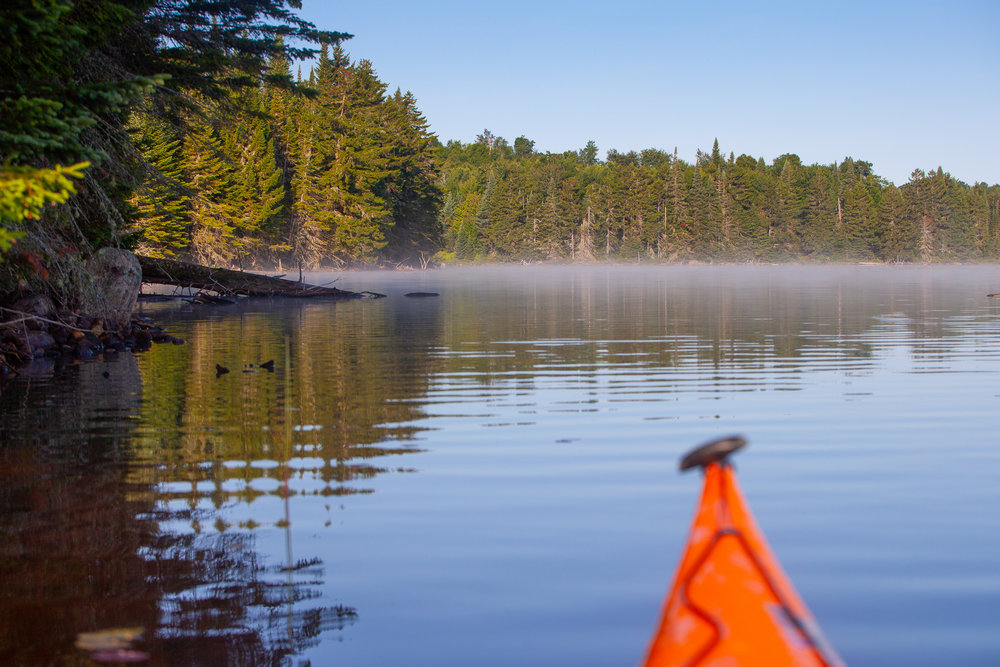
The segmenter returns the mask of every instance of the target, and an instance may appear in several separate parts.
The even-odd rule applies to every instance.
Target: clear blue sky
[[[697,149],[709,151],[716,137],[723,151],[772,159],[784,153],[796,153],[807,163],[830,163],[848,156],[873,162],[875,173],[902,185],[913,170],[943,168],[961,181],[1000,184],[1000,0],[882,1],[878,0],[714,2],[629,0],[480,3],[474,0],[341,2],[304,0],[301,15],[321,28],[355,34],[344,46],[353,60],[368,59],[388,87],[411,91],[439,139],[470,142],[485,128],[511,142],[521,134],[535,141],[536,151],[577,150],[594,139],[603,158],[607,150],[678,149],[681,158],[692,162]]]

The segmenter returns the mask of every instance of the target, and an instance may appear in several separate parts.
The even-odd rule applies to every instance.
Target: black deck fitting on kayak
[[[715,440],[701,445],[690,451],[681,459],[679,467],[681,472],[696,467],[704,467],[712,463],[722,462],[726,460],[728,456],[746,445],[747,441],[742,436],[731,436]]]

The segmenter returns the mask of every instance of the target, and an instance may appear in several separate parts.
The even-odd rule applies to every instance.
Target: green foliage
[[[232,166],[232,181],[229,199],[232,209],[233,246],[235,263],[241,267],[262,257],[268,247],[272,247],[281,234],[282,217],[287,203],[283,172],[278,163],[278,156],[272,128],[265,116],[264,98],[262,91],[256,89],[242,93],[238,111],[230,115],[230,121],[219,126],[225,161]]]
[[[715,140],[711,152],[698,152],[694,165],[658,149],[623,152],[608,150],[606,162],[596,163],[596,146],[591,141],[583,151],[561,155],[516,151],[509,155],[496,154],[504,139],[485,132],[471,145],[452,141],[437,152],[447,190],[441,218],[447,229],[446,248],[461,259],[608,261],[964,261],[996,257],[1000,244],[1000,186],[964,185],[943,172],[916,172],[909,183],[897,188],[875,175],[871,163],[850,158],[833,165],[806,165],[794,154],[781,155],[769,165],[762,159],[724,154]]]
[[[394,262],[425,261],[441,247],[441,226],[437,215],[441,200],[433,154],[438,145],[410,92],[387,95],[370,62],[351,63],[342,47],[321,48],[319,62],[309,79],[316,95],[307,95],[270,82],[287,76],[290,62],[282,57],[271,58],[266,82],[260,87],[237,91],[221,102],[199,99],[200,109],[184,121],[187,132],[180,151],[155,133],[164,123],[151,113],[138,114],[134,134],[147,162],[154,166],[134,200],[137,212],[136,228],[144,251],[159,255],[185,255],[204,262],[241,266],[290,261],[301,265],[338,264],[384,258]],[[173,183],[173,192],[158,187],[161,183]]]
[[[199,0],[7,0],[0,7],[0,158],[7,164],[40,168],[87,160],[100,167],[87,171],[71,206],[47,209],[22,242],[54,264],[107,245],[122,245],[136,230],[141,247],[161,255],[216,255],[229,261],[255,252],[278,219],[274,173],[247,173],[231,167],[232,148],[215,126],[209,132],[203,125],[217,122],[208,118],[217,108],[233,114],[245,103],[240,91],[259,91],[263,85],[309,94],[286,74],[267,69],[270,61],[311,57],[310,43],[341,41],[350,35],[321,31],[296,16],[297,0],[232,0],[206,3]],[[234,218],[247,212],[218,197],[236,197],[254,188],[260,208],[247,215],[248,227],[234,226]],[[240,147],[266,153],[269,137],[253,127]],[[225,170],[228,182],[203,191],[190,190],[190,183],[222,178]],[[205,237],[212,239],[211,253],[203,253]],[[214,152],[226,167],[210,163]]]
[[[515,157],[522,158],[531,155],[534,151],[534,146],[535,142],[526,138],[526,137],[522,135],[515,139],[513,147]]]
[[[75,179],[80,180],[90,163],[82,162],[65,167],[59,165],[49,169],[37,169],[25,167],[0,167],[0,251],[7,251],[16,240],[23,237],[26,233],[23,227],[26,220],[38,220],[47,204],[64,204],[70,196],[76,192]]]
[[[108,158],[108,147],[95,140],[93,128],[102,120],[112,118],[138,97],[164,82],[162,73],[136,72],[132,76],[112,75],[99,69],[106,61],[104,49],[108,48],[118,26],[134,24],[137,14],[123,2],[75,3],[68,0],[7,0],[0,8],[0,115],[0,155],[16,164],[85,160],[102,161]]]
[[[67,246],[85,251],[123,242],[123,232],[134,235],[144,253],[243,266],[266,262],[329,263],[425,261],[434,255],[465,260],[762,261],[952,261],[994,258],[1000,250],[1000,187],[958,182],[941,169],[915,172],[909,183],[896,187],[875,176],[871,163],[851,158],[829,165],[806,165],[793,153],[772,160],[722,152],[717,140],[690,164],[660,149],[621,152],[611,148],[600,162],[596,142],[560,155],[536,153],[533,142],[522,135],[510,143],[486,129],[471,143],[438,143],[410,92],[389,94],[369,61],[352,63],[340,43],[350,35],[320,31],[294,14],[297,0],[235,0],[207,3],[196,0],[9,0],[0,11],[0,79],[0,147],[7,171],[90,160],[100,165],[84,174],[71,206],[38,208],[36,224],[26,227],[6,216],[0,232],[0,247],[25,231],[45,253]],[[291,75],[293,60],[319,54],[318,65],[305,77]]]
[[[441,194],[436,184],[437,172],[433,159],[435,141],[411,94],[399,92],[387,97],[385,84],[379,80],[370,62],[351,63],[339,45],[322,51],[314,75],[315,99],[303,106],[296,119],[297,132],[287,140],[291,147],[291,204],[287,237],[294,261],[307,264],[367,261],[380,255],[399,261],[433,253],[439,247],[440,225],[436,216]]]
[[[370,64],[365,61],[352,68],[343,50],[335,46],[329,58],[323,48],[316,73],[318,95],[315,107],[313,157],[310,172],[303,175],[302,211],[322,232],[324,254],[342,261],[369,257],[386,243],[384,231],[391,221],[389,203],[384,195],[386,182],[392,171],[388,153],[383,149],[389,138],[386,132],[384,86],[375,76]]]
[[[586,165],[593,165],[597,163],[598,148],[596,144],[593,140],[590,140],[580,152],[580,160]]]
[[[136,146],[145,156],[149,167],[145,178],[133,196],[131,202],[135,209],[135,216],[139,220],[140,250],[150,256],[172,258],[184,253],[190,245],[190,221],[188,213],[191,205],[191,198],[187,193],[185,181],[183,143],[178,131],[162,119],[149,116],[138,116],[133,120],[132,136]]]
[[[191,232],[191,243],[194,256],[200,262],[215,265],[227,265],[239,256],[241,249],[235,233],[235,212],[236,190],[235,163],[227,158],[225,144],[222,137],[222,127],[217,127],[205,120],[194,127],[194,131],[185,138],[183,149],[186,186],[192,194],[192,202],[190,210]]]

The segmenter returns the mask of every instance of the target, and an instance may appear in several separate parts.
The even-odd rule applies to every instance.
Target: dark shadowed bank
[[[138,257],[127,251],[105,247],[88,266],[93,286],[83,302],[87,312],[58,307],[48,295],[8,293],[0,306],[0,377],[18,369],[25,373],[60,365],[72,360],[86,360],[101,354],[113,355],[123,352],[142,352],[155,343],[184,344],[183,340],[171,335],[147,318],[133,316],[142,283],[198,289],[197,293],[181,297],[194,303],[219,305],[234,302],[225,298],[254,297],[324,298],[340,299],[378,298],[384,295],[371,292],[355,292],[238,271],[208,267],[176,261]]]

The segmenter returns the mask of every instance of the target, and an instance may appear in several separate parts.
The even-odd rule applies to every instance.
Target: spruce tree
[[[479,233],[477,227],[477,214],[480,210],[482,195],[477,192],[470,192],[463,199],[462,203],[456,208],[454,222],[455,245],[454,250],[457,257],[461,259],[471,260],[476,258],[479,245]]]
[[[912,261],[917,258],[918,234],[917,229],[908,218],[906,209],[907,205],[900,188],[890,184],[883,193],[882,210],[884,225],[882,233],[882,242],[880,260],[888,262],[895,262]]]
[[[254,90],[243,93],[237,103],[239,111],[228,116],[231,123],[219,129],[223,132],[226,159],[233,166],[233,186],[230,203],[232,208],[235,258],[240,268],[260,257],[278,235],[286,199],[282,170],[278,167],[275,147],[269,123],[265,117],[264,102],[260,91]]]
[[[489,226],[491,218],[494,214],[494,210],[497,204],[496,200],[498,177],[496,167],[491,165],[487,170],[486,182],[481,195],[472,223],[471,232],[468,236],[467,243],[471,242],[471,247],[466,248],[466,256],[476,257],[484,253],[485,249],[483,231]]]
[[[345,132],[344,113],[346,105],[347,72],[349,63],[343,51],[335,46],[331,57],[325,44],[321,48],[317,66],[310,77],[310,83],[317,91],[316,103],[310,107],[311,113],[304,117],[304,135],[300,139],[299,157],[295,183],[298,223],[296,230],[300,238],[296,240],[297,253],[310,264],[325,254],[343,261],[344,257],[338,253],[332,238],[336,232],[341,193],[338,164],[339,150]]]
[[[386,184],[386,193],[390,204],[393,221],[386,250],[399,259],[432,253],[442,242],[442,228],[437,213],[443,195],[437,184],[439,173],[434,159],[436,138],[431,132],[427,121],[417,107],[414,96],[410,92],[402,93],[398,88],[394,95],[386,101],[392,173]]]
[[[279,224],[267,248],[270,258],[280,265],[282,258],[291,252],[292,224],[294,213],[294,193],[293,182],[295,170],[295,148],[304,109],[308,110],[310,102],[305,96],[288,89],[287,82],[291,82],[291,61],[281,53],[269,59],[267,83],[264,88],[264,105],[270,125],[269,130],[274,147],[275,163],[281,174],[282,191],[284,196]]]
[[[236,231],[240,240],[239,250],[242,259],[251,260],[262,255],[263,251],[273,244],[279,233],[279,227],[285,208],[286,196],[283,181],[283,174],[276,161],[274,143],[264,119],[255,118],[247,123],[246,130],[248,135],[241,155],[233,200],[237,222]]]
[[[216,128],[206,120],[202,120],[185,139],[183,149],[185,168],[186,186],[191,193],[192,251],[195,259],[203,263],[223,266],[228,264],[241,253],[234,232],[235,213],[232,196],[236,186],[233,167],[226,156],[224,144]]]
[[[190,210],[191,200],[186,188],[184,172],[184,158],[181,139],[176,129],[164,120],[151,116],[137,115],[134,120],[133,139],[148,165],[146,176],[131,199],[136,211],[134,229],[138,237],[139,251],[154,257],[176,257],[183,254],[190,247]]]
[[[94,162],[72,206],[50,215],[29,241],[39,248],[80,248],[82,255],[101,246],[128,242],[122,235],[133,209],[129,202],[140,177],[149,167],[137,163],[138,155],[125,132],[126,122],[140,98],[144,108],[182,129],[195,114],[186,113],[204,100],[224,103],[231,90],[256,87],[265,77],[266,58],[279,54],[298,59],[312,55],[309,45],[324,39],[335,43],[350,35],[321,31],[296,16],[297,0],[237,0],[207,3],[196,0],[104,0],[100,2],[76,2],[72,0],[9,0],[0,6],[0,63],[0,151],[11,164],[51,165],[88,159]],[[194,193],[191,206],[202,214],[204,193]],[[52,253],[48,258],[57,262],[76,253]],[[167,245],[177,245],[175,233]],[[196,123],[189,131],[200,133]],[[156,207],[147,201],[141,207]]]
[[[338,143],[334,162],[328,172],[328,182],[337,192],[337,207],[334,212],[333,241],[332,249],[337,254],[349,259],[369,258],[386,243],[386,231],[392,224],[391,208],[386,187],[396,172],[390,155],[384,94],[385,86],[376,76],[369,61],[363,60],[347,71],[341,116],[344,132]]]
[[[313,214],[322,209],[322,202],[316,202],[319,195],[316,188],[319,154],[317,150],[320,100],[314,99],[304,102],[292,117],[292,125],[295,130],[290,148],[292,174],[290,184],[292,204],[285,239],[293,261],[299,268],[315,266],[324,257],[323,229]],[[315,75],[311,71],[309,81],[311,88],[316,84]],[[326,59],[325,46],[320,55],[320,62]]]

